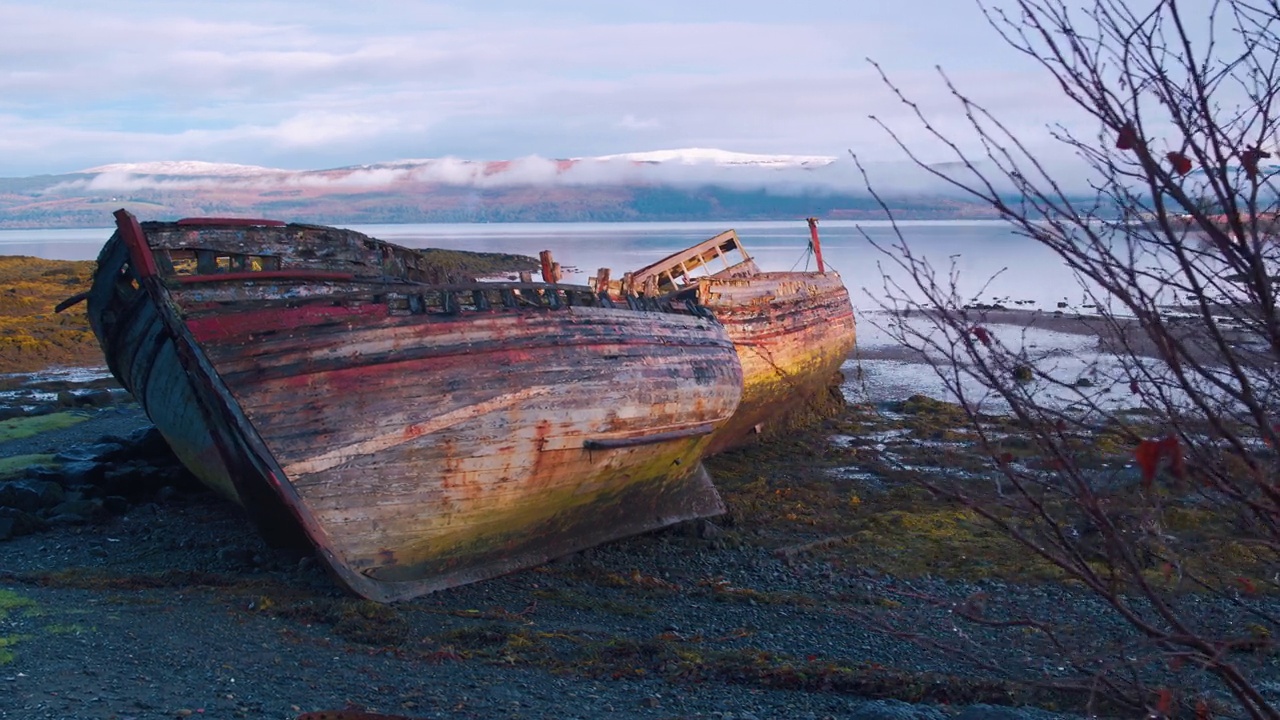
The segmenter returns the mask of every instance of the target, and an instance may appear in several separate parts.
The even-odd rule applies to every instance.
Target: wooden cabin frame
[[[694,285],[700,277],[732,278],[749,276],[760,272],[755,262],[743,247],[735,230],[730,229],[680,252],[669,256],[629,275],[631,288],[645,295],[677,292]],[[715,270],[711,267],[718,261],[722,268]],[[629,283],[624,275],[624,285]]]

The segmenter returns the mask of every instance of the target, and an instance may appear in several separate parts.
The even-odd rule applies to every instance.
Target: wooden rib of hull
[[[348,588],[373,600],[397,600],[507,572],[617,538],[724,511],[700,461],[713,429],[730,417],[741,396],[741,367],[722,325],[687,315],[589,307],[509,308],[448,314],[395,312],[385,292],[352,292],[337,279],[313,280],[305,293],[293,281],[276,277],[222,288],[140,277],[117,235],[104,249],[89,306],[93,323],[117,377],[137,396],[182,460],[206,483],[244,504],[267,535],[290,527],[304,532]]]
[[[742,399],[732,418],[716,430],[706,452],[712,454],[747,444],[759,432],[816,403],[821,405],[821,396],[830,391],[831,381],[855,346],[855,320],[847,289],[837,273],[780,272],[755,274],[740,278],[698,278],[698,296],[723,324],[736,348],[743,369],[744,385]]]

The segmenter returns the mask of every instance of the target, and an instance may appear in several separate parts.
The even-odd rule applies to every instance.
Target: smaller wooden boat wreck
[[[591,283],[618,298],[637,297],[691,303],[710,310],[726,328],[736,348],[745,375],[742,400],[732,418],[715,432],[706,452],[710,454],[745,445],[761,433],[795,424],[798,414],[827,404],[826,395],[838,391],[839,369],[855,346],[855,317],[849,294],[839,274],[824,267],[816,218],[808,221],[818,271],[762,272],[744,248],[735,230],[730,230],[613,281],[604,269]]]
[[[314,546],[346,588],[373,600],[392,601],[505,573],[617,538],[724,511],[700,460],[713,430],[732,416],[741,395],[742,369],[722,324],[681,309],[616,307],[586,287],[524,282],[449,282],[423,253],[336,228],[235,219],[196,219],[142,224],[124,210],[116,212],[118,229],[102,250],[88,299],[90,320],[114,375],[133,393],[182,461],[204,482],[246,507],[264,533],[277,540],[302,539]]]

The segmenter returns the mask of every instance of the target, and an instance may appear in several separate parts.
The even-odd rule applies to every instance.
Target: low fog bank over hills
[[[192,216],[254,216],[315,223],[510,222],[764,220],[817,216],[829,219],[884,218],[883,212],[867,191],[861,175],[850,157],[755,155],[707,149],[686,149],[570,159],[523,158],[504,161],[473,161],[454,158],[404,160],[323,170],[290,170],[195,161],[171,161],[107,165],[69,174],[0,179],[0,228],[100,227],[110,223],[110,212],[124,206],[146,220]],[[882,164],[867,168],[878,190],[901,219],[993,218],[989,207],[947,194],[947,188],[917,168],[904,164]]]

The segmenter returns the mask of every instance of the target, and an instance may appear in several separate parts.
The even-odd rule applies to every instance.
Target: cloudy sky
[[[285,2],[278,0],[151,0],[0,2],[0,178],[74,171],[108,163],[179,159],[240,163],[294,169],[317,169],[400,159],[450,156],[470,159],[565,158],[686,147],[709,147],[751,153],[841,155],[850,149],[873,161],[902,158],[866,117],[873,113],[911,136],[915,131],[866,59],[876,59],[947,130],[961,125],[933,67],[941,64],[955,81],[1000,114],[1013,128],[1034,135],[1069,113],[1045,75],[1000,42],[972,0],[655,0],[628,3],[593,0],[386,0]]]

